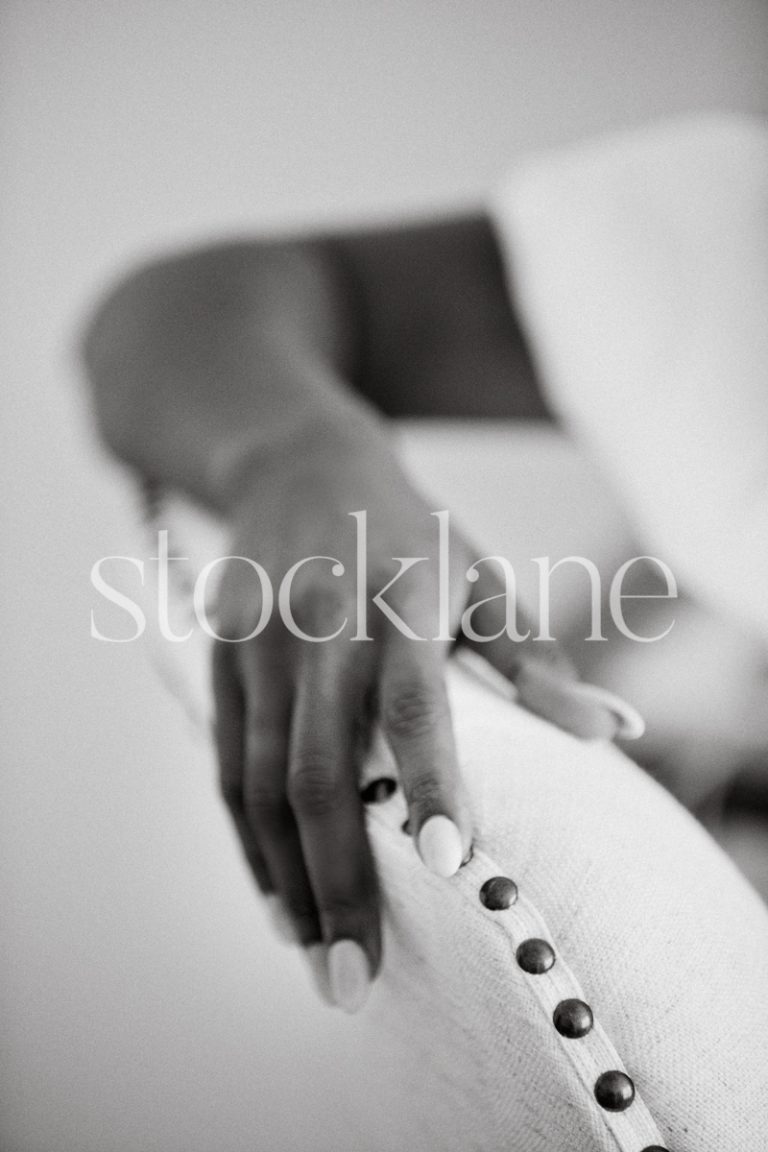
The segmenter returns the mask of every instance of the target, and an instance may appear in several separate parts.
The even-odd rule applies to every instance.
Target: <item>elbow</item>
[[[97,304],[83,323],[77,340],[77,353],[89,392],[91,413],[96,432],[104,445],[118,458],[129,464],[135,464],[136,446],[141,437],[141,394],[144,390],[141,378],[141,349],[146,346],[141,331],[151,307],[145,284],[148,270],[143,269],[132,273],[117,282]]]
[[[190,377],[223,341],[234,319],[239,320],[246,308],[242,269],[244,262],[242,245],[229,245],[183,252],[142,265],[119,280],[97,305],[83,326],[78,343],[79,358],[89,387],[94,423],[102,440],[114,455],[141,470],[147,442],[155,437],[166,415],[183,401]]]
[[[125,275],[104,296],[83,324],[78,342],[78,353],[90,394],[92,415],[97,433],[107,448],[125,463],[143,471],[145,449],[157,425],[163,404],[163,393],[170,378],[177,374],[174,369],[189,326],[187,314],[190,282],[188,254],[154,261]]]

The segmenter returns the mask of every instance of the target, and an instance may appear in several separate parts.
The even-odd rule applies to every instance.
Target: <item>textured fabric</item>
[[[675,1152],[764,1152],[768,1127],[768,911],[716,845],[680,806],[612,746],[577,741],[521,710],[488,675],[453,662],[448,676],[460,758],[475,814],[476,854],[454,879],[441,880],[426,872],[402,826],[406,813],[401,793],[368,811],[385,904],[385,963],[361,1022],[378,1085],[365,1152],[638,1152],[656,1142]],[[765,628],[764,474],[766,429],[765,351],[755,312],[768,301],[765,267],[759,265],[758,189],[764,189],[764,132],[742,122],[717,121],[645,135],[533,165],[511,182],[496,210],[533,346],[557,406],[605,464],[650,542],[706,598]],[[208,714],[207,648],[164,644],[160,651],[169,683]],[[593,1079],[604,1063],[628,1071],[638,1096],[627,1112],[610,1116],[594,1100]],[[593,1009],[597,1026],[580,1041],[560,1038],[550,1016],[559,995],[583,997]],[[180,551],[201,563],[221,552],[221,540],[188,511],[173,514]],[[551,973],[531,977],[516,964],[515,948],[532,931],[551,942],[557,958]],[[517,883],[521,900],[506,912],[489,912],[479,901],[479,887],[495,872]],[[741,534],[762,579],[734,598],[734,574],[744,559]],[[387,748],[378,741],[365,767],[366,778],[395,773]]]
[[[580,1077],[573,1053],[593,1040],[562,1040],[542,1008],[535,981],[514,962],[518,931],[503,924],[516,911],[489,913],[481,905],[476,891],[491,866],[513,879],[544,921],[558,958],[574,973],[574,996],[586,998],[672,1152],[760,1152],[768,1129],[768,915],[761,902],[714,843],[683,809],[614,747],[578,741],[527,714],[472,675],[454,666],[450,683],[461,762],[475,808],[478,855],[460,875],[445,882],[426,873],[400,824],[405,812],[400,794],[370,812],[370,821],[387,901],[386,964],[368,1010],[372,1058],[381,1062],[381,1092],[393,1106],[383,1146],[490,1152],[585,1152],[600,1148],[639,1152],[649,1143],[631,1108],[611,1125]],[[380,762],[368,769],[384,771],[386,752],[379,748]]]
[[[385,905],[385,964],[362,1019],[366,1055],[378,1085],[366,1152],[596,1152],[638,1152],[656,1141],[674,1152],[763,1152],[768,1120],[768,911],[715,843],[672,798],[612,746],[578,741],[516,707],[511,688],[496,679],[480,660],[450,666],[449,685],[462,769],[469,789],[477,832],[475,857],[454,879],[440,880],[426,871],[402,826],[406,812],[401,792],[368,812]],[[202,715],[210,713],[207,644],[198,638],[183,645],[160,644],[165,680]],[[179,502],[169,513],[178,550],[198,564],[222,551],[222,533]],[[596,1104],[589,1082],[603,1060],[631,1075],[639,1098],[626,1113],[611,1117]],[[581,1041],[560,1038],[550,1014],[559,993],[586,999],[595,1013],[596,1031]],[[552,943],[558,960],[547,976],[528,976],[515,961],[515,948],[533,931]],[[521,900],[508,912],[490,913],[479,903],[479,886],[495,872],[516,882]],[[365,764],[364,779],[396,774],[390,753],[379,739]],[[189,607],[177,585],[175,619],[179,627]]]
[[[551,404],[603,468],[651,550],[667,562],[694,595],[768,636],[768,386],[768,126],[756,119],[721,115],[681,120],[541,156],[520,166],[495,198],[493,210],[512,281],[512,294],[527,328]]]

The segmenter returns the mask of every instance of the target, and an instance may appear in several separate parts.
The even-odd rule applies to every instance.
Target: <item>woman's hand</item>
[[[475,564],[479,555],[455,529],[440,539],[440,521],[403,474],[384,436],[371,430],[356,436],[318,431],[293,445],[290,464],[259,466],[241,478],[242,492],[234,508],[234,555],[253,559],[265,568],[276,596],[269,623],[251,640],[265,604],[254,567],[231,559],[222,582],[218,607],[218,633],[240,643],[217,643],[214,660],[218,750],[222,789],[258,885],[277,905],[298,941],[309,949],[335,1003],[353,1012],[361,1005],[382,958],[376,874],[366,833],[358,772],[374,720],[379,723],[394,753],[409,811],[410,829],[424,863],[441,876],[453,875],[470,849],[472,824],[459,770],[442,667],[456,639],[475,648],[516,686],[523,704],[578,735],[612,737],[617,727],[611,712],[575,692],[570,667],[551,644],[531,640],[521,616],[508,617],[504,586],[490,563]],[[294,565],[292,585],[279,597],[276,590]]]
[[[443,662],[459,636],[515,683],[521,703],[581,736],[611,736],[617,729],[611,711],[580,694],[552,645],[526,639],[526,625],[507,609],[499,574],[453,531],[445,563],[446,526],[405,480],[378,422],[377,406],[398,413],[543,415],[533,369],[509,304],[491,225],[482,217],[339,239],[226,243],[165,259],[139,270],[116,287],[91,320],[82,345],[101,431],[114,452],[147,480],[186,492],[229,520],[235,527],[234,553],[262,565],[274,590],[297,564],[285,604],[266,605],[254,566],[233,559],[225,571],[219,599],[219,635],[241,643],[219,642],[215,656],[217,727],[222,786],[255,877],[329,980],[333,999],[351,1010],[360,1005],[380,961],[381,944],[376,881],[358,788],[358,770],[374,718],[391,744],[409,808],[412,833],[425,864],[444,876],[456,871],[471,842],[471,820],[461,786],[443,676]],[[367,572],[362,575],[358,549],[365,514]],[[270,624],[256,629],[265,607],[273,608]]]

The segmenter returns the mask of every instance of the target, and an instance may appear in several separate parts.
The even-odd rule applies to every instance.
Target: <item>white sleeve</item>
[[[675,121],[534,158],[517,169],[494,198],[493,213],[510,278],[510,290],[528,333],[550,404],[604,470],[650,551],[667,562],[690,593],[768,637],[768,126],[760,120],[723,114]]]

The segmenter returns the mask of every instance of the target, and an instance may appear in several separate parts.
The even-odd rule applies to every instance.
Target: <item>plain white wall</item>
[[[582,0],[483,0],[482,4],[428,0],[270,0],[121,0],[6,0],[0,13],[1,299],[3,539],[2,722],[3,773],[0,782],[0,1150],[6,1152],[188,1152],[365,1148],[365,1109],[376,1093],[355,1057],[353,1024],[314,1007],[298,963],[270,939],[215,797],[208,751],[196,745],[146,665],[141,645],[101,645],[89,639],[90,566],[101,555],[125,552],[131,500],[123,480],[103,463],[88,435],[72,349],[75,320],[106,278],[142,252],[213,233],[376,216],[477,202],[520,151],[683,110],[715,107],[767,111],[768,13],[759,0]]]

